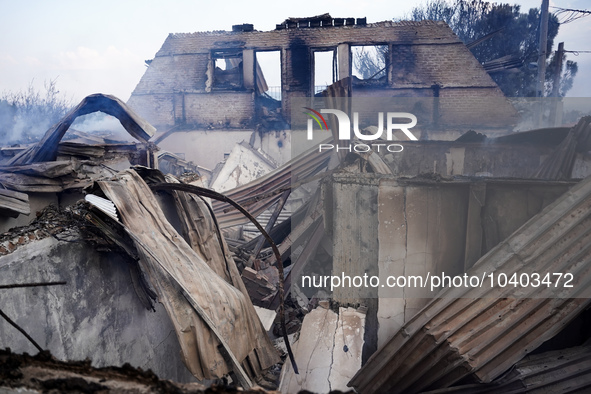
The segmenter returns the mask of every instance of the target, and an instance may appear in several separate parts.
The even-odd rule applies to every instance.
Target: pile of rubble
[[[226,161],[205,178],[192,163],[157,154],[157,147],[149,142],[151,127],[114,98],[98,95],[89,97],[35,145],[19,152],[0,168],[0,180],[7,189],[0,195],[3,233],[0,237],[0,286],[59,281],[61,286],[7,289],[0,308],[28,338],[0,325],[0,340],[19,352],[30,351],[32,337],[57,358],[43,351],[34,357],[0,351],[0,387],[40,390],[172,392],[234,392],[215,385],[221,378],[250,392],[261,390],[328,392],[353,388],[361,392],[490,392],[500,389],[567,388],[563,374],[581,390],[591,384],[587,309],[591,298],[581,290],[591,279],[588,268],[591,221],[591,178],[580,180],[591,134],[591,118],[583,118],[574,128],[557,130],[553,147],[534,131],[486,140],[470,132],[458,140],[439,144],[413,141],[412,146],[437,158],[430,173],[413,168],[414,152],[398,156],[372,153],[337,155],[311,148],[280,167],[245,143],[237,144]],[[438,297],[424,289],[335,288],[333,280],[307,285],[340,273],[358,277],[451,272],[481,276],[502,270],[514,273],[527,266],[577,273],[573,292],[532,294],[495,287],[441,291]],[[142,142],[134,147],[59,143],[75,116],[105,107],[121,119]],[[539,158],[515,169],[510,159],[522,151],[524,139]],[[565,332],[575,325],[582,329],[565,343]],[[503,158],[489,152],[501,144],[506,152]],[[158,170],[159,158],[167,160],[168,174]],[[66,362],[61,360],[92,358],[92,362]],[[25,218],[27,211],[36,212],[36,219]],[[506,207],[508,197],[517,208]]]
[[[262,389],[245,390],[230,386],[221,381],[213,384],[208,387],[198,383],[189,383],[181,384],[158,378],[153,372],[144,370],[125,364],[120,367],[110,367],[98,368],[92,367],[90,360],[80,361],[60,361],[53,357],[48,351],[40,352],[34,356],[26,354],[13,354],[10,349],[0,350],[0,380],[4,390],[13,389],[20,392],[66,392],[87,393],[106,392],[129,393],[168,393],[189,394],[212,393],[255,393],[270,392]]]

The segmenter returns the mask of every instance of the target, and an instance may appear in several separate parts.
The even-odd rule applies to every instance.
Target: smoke
[[[0,136],[4,144],[26,144],[38,141],[41,137],[51,126],[59,121],[72,107],[71,99],[66,98],[58,91],[56,83],[57,79],[44,82],[44,92],[38,91],[33,85],[33,80],[27,89],[15,92],[5,91],[0,96]]]
[[[57,89],[56,79],[44,82],[44,90],[40,91],[35,88],[32,80],[27,89],[15,92],[5,91],[0,96],[0,137],[3,145],[28,144],[36,142],[53,126],[57,123],[74,107],[74,103]],[[65,140],[78,137],[71,130],[80,131],[116,141],[133,141],[133,137],[128,134],[117,119],[107,114],[100,112],[97,112],[76,118],[65,138]]]
[[[102,112],[95,112],[90,114],[78,117],[74,122],[70,128],[79,131],[91,134],[112,140],[121,141],[136,141],[122,126],[118,119]]]
[[[513,131],[525,131],[540,128],[546,128],[575,125],[582,116],[591,116],[591,98],[584,98],[562,97],[556,98],[552,97],[534,98],[520,97],[507,98],[518,112],[519,116],[519,123],[515,126]]]

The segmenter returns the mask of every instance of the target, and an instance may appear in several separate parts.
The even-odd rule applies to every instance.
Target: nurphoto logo
[[[330,114],[335,115],[338,123],[338,140],[352,140],[351,130],[352,128],[356,140],[365,141],[375,141],[382,138],[385,128],[387,141],[392,141],[394,132],[400,130],[410,141],[418,141],[417,137],[409,130],[417,124],[417,120],[416,116],[410,113],[402,112],[387,112],[385,116],[383,112],[378,112],[378,123],[377,130],[372,134],[362,133],[359,128],[359,112],[353,112],[353,127],[351,127],[351,122],[348,115],[342,111],[334,109],[320,109],[320,112],[308,107],[303,107],[308,111],[304,113],[311,117],[307,123],[307,140],[313,140],[314,130],[314,123],[316,123],[321,130],[329,130],[324,114]],[[355,145],[343,146],[336,144],[319,144],[319,152],[325,150],[345,150],[359,152],[366,152],[374,150],[378,152],[383,148],[390,152],[402,152],[403,146],[399,144],[374,143],[370,144],[362,143],[358,143],[355,141]],[[411,121],[400,123],[400,121],[405,119]]]

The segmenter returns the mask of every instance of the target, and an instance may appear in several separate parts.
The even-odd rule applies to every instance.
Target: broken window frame
[[[365,43],[359,44],[350,44],[349,47],[350,74],[354,85],[360,86],[364,86],[364,85],[377,87],[378,86],[388,86],[389,82],[389,72],[391,47],[389,43],[373,43],[371,44]],[[376,47],[385,47],[384,57],[383,55],[384,66],[377,72],[367,78],[360,78],[356,73],[355,49],[360,47],[374,47],[379,54],[380,50]],[[376,76],[383,73],[382,77],[377,79]]]
[[[275,100],[282,102],[283,80],[282,76],[283,72],[283,67],[282,48],[280,47],[275,48],[255,49],[254,53],[255,65],[255,88],[258,95],[266,95]],[[279,56],[279,73],[280,77],[279,86],[279,99],[275,98],[270,94],[268,93],[272,87],[277,87],[275,86],[269,86],[261,67],[258,61],[258,54],[263,53],[270,53],[273,52],[277,52]],[[257,70],[260,66],[261,70],[261,74],[265,80],[265,84],[269,90],[261,92],[259,88],[259,76]]]
[[[331,47],[315,47],[311,48],[311,79],[310,77],[311,85],[311,90],[313,97],[320,93],[322,90],[316,92],[316,88],[323,85],[317,85],[316,70],[316,53],[321,52],[332,52],[332,64],[331,69],[332,77],[332,81],[329,85],[339,80],[338,48],[336,45]]]
[[[211,72],[211,90],[222,91],[229,91],[244,90],[244,82],[243,67],[244,61],[243,56],[243,52],[241,48],[232,48],[230,49],[217,49],[211,50],[210,56]],[[222,69],[216,66],[217,60],[230,60],[235,59],[239,60],[235,66],[229,69]],[[223,77],[234,77],[234,81],[221,81]]]

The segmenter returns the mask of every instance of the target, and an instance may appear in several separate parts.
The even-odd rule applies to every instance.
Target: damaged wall
[[[331,206],[327,209],[332,213],[324,219],[331,224],[326,226],[332,234],[333,244],[333,274],[338,275],[342,272],[350,276],[367,274],[368,276],[379,275],[378,267],[376,263],[378,256],[378,230],[375,224],[377,220],[377,186],[374,179],[363,177],[343,177],[335,180],[329,187],[332,198],[327,201]],[[364,362],[377,349],[378,311],[378,292],[376,288],[337,288],[332,295],[333,301],[345,304],[362,304],[368,308],[362,357]]]
[[[171,322],[161,304],[155,304],[156,313],[147,310],[136,295],[131,281],[130,264],[118,254],[97,252],[95,248],[78,240],[75,233],[71,238],[61,241],[51,237],[36,241],[20,247],[13,253],[0,257],[0,283],[5,284],[56,281],[67,281],[67,285],[50,287],[2,290],[2,310],[33,337],[44,349],[48,349],[56,358],[64,360],[82,360],[88,358],[98,367],[129,363],[134,366],[153,370],[159,377],[182,382],[196,381],[179,358],[180,347]],[[34,354],[36,350],[25,337],[4,320],[0,320],[0,347],[9,347],[15,352],[27,352]]]
[[[329,15],[330,25],[319,29],[309,24],[307,28],[298,28],[298,23],[281,24],[273,31],[241,30],[170,34],[154,58],[148,61],[148,68],[129,99],[129,105],[162,131],[178,127],[182,131],[201,134],[221,132],[220,137],[228,131],[239,133],[246,131],[283,131],[289,129],[293,99],[304,97],[313,98],[319,85],[336,81],[315,81],[315,53],[334,50],[337,72],[333,79],[353,78],[353,97],[402,97],[443,98],[441,108],[429,110],[429,117],[438,127],[431,131],[430,139],[448,139],[470,125],[478,124],[495,132],[504,132],[515,122],[517,114],[498,87],[470,52],[445,23],[429,21],[384,22],[355,25],[333,24]],[[359,79],[353,76],[352,63],[353,47],[386,45],[388,49],[385,61],[387,71],[380,81]],[[281,76],[281,101],[264,96],[259,86],[267,86],[256,59],[257,51],[278,51],[281,63],[276,66]],[[209,152],[196,144],[165,143],[170,136],[163,141],[163,147],[172,152],[186,154],[188,159],[209,167],[204,161],[219,162],[223,156],[216,152]],[[237,84],[225,84],[215,80],[222,73],[240,76]],[[233,69],[221,70],[219,60],[239,64]],[[455,129],[451,134],[441,130],[441,121]],[[183,134],[182,139],[191,138]]]
[[[431,173],[439,174],[443,176],[481,176],[501,178],[505,177],[516,178],[530,178],[547,156],[551,154],[555,147],[551,145],[534,143],[528,144],[472,143],[440,141],[421,141],[413,142],[403,141],[399,143],[405,147],[401,153],[379,153],[383,160],[390,168],[394,174],[402,176],[415,176],[420,174]]]
[[[221,131],[199,130],[173,133],[158,144],[162,149],[181,155],[187,160],[191,161],[211,170],[225,157],[225,154],[229,154],[233,146],[243,141],[248,141],[252,134],[253,130],[235,131]],[[220,144],[221,139],[224,143]]]
[[[212,178],[209,185],[211,189],[221,192],[246,184],[264,175],[277,167],[277,164],[262,152],[251,148],[248,144],[243,142],[234,146],[230,154],[226,159],[222,167],[214,173],[214,178]]]
[[[349,384],[361,392],[419,392],[430,389],[444,389],[456,383],[478,382],[487,383],[505,374],[522,358],[565,329],[569,323],[588,308],[590,246],[589,239],[591,178],[587,178],[571,188],[529,220],[485,255],[471,268],[466,270],[466,276],[490,274],[532,272],[573,273],[572,286],[508,286],[498,282],[476,286],[453,286],[441,291],[438,297],[430,300],[421,313],[414,315],[357,374]],[[588,339],[588,327],[582,330],[580,340]],[[561,376],[555,376],[557,383]]]
[[[403,186],[392,180],[384,179],[379,183],[378,198],[378,233],[379,251],[378,264],[380,277],[384,279],[389,275],[398,276],[425,275],[429,272],[434,273],[458,274],[463,271],[463,258],[466,235],[467,201],[467,189],[465,185],[452,184],[444,186],[413,185]],[[428,289],[414,288],[386,288],[378,288],[379,297],[378,322],[379,320],[378,343],[379,349],[402,324],[417,313],[426,303],[425,298],[433,296]]]
[[[18,217],[14,218],[7,216],[0,216],[0,233],[5,232],[12,228],[26,225],[35,219],[35,213],[42,210],[42,209],[51,204],[58,205],[58,197],[57,193],[41,193],[29,192],[28,195],[31,214],[27,215],[19,215]]]
[[[228,118],[233,127],[248,119],[243,112],[248,110],[247,102],[254,107],[254,85],[231,91],[209,87],[208,80],[211,76],[215,51],[235,51],[245,65],[243,69],[245,81],[253,80],[255,73],[253,58],[258,50],[281,50],[282,92],[285,98],[282,108],[286,115],[289,110],[289,95],[312,97],[312,71],[310,67],[313,50],[337,49],[348,52],[351,45],[378,45],[389,44],[391,57],[387,59],[388,80],[381,93],[390,96],[425,95],[433,97],[433,84],[439,86],[440,95],[458,98],[455,106],[461,114],[461,105],[475,106],[473,100],[458,100],[462,97],[472,97],[475,92],[490,97],[503,97],[497,86],[465,46],[445,23],[429,21],[416,22],[404,21],[400,22],[383,22],[358,26],[345,26],[328,28],[286,29],[271,31],[228,32],[224,31],[170,34],[152,60],[129,100],[129,104],[153,124],[160,126],[173,126],[180,117],[190,123],[205,125]],[[493,124],[499,124],[499,115],[514,115],[514,111],[509,106],[479,113]],[[339,80],[352,74],[346,68],[340,68]],[[176,103],[180,94],[184,99],[184,106],[179,112]],[[360,89],[358,95],[365,95],[365,89]],[[228,107],[235,107],[235,111],[227,111]]]
[[[433,180],[426,178],[402,179],[371,174],[333,174],[329,187],[332,193],[328,200],[334,206],[329,221],[334,241],[332,275],[379,275],[381,283],[386,283],[387,276],[437,274],[456,275],[466,271],[479,258],[571,187],[577,182],[559,182],[498,179]],[[369,306],[366,326],[364,359],[388,340],[402,325],[416,314],[434,295],[429,288],[413,288],[363,287],[355,288],[336,288],[332,295],[335,301],[346,303],[359,303]]]
[[[132,165],[139,165],[158,168],[157,152],[158,148],[148,141],[154,134],[155,128],[132,111],[125,103],[113,96],[96,93],[86,97],[60,120],[48,129],[40,140],[28,146],[6,147],[0,148],[0,183],[5,190],[0,193],[0,232],[5,232],[11,228],[29,224],[36,218],[35,214],[49,205],[64,206],[74,202],[82,197],[81,190],[93,183],[94,179],[111,175]],[[101,112],[117,119],[127,134],[140,142],[125,142],[114,139],[92,136],[69,128],[76,120],[96,112]],[[68,131],[79,138],[62,141]]]

